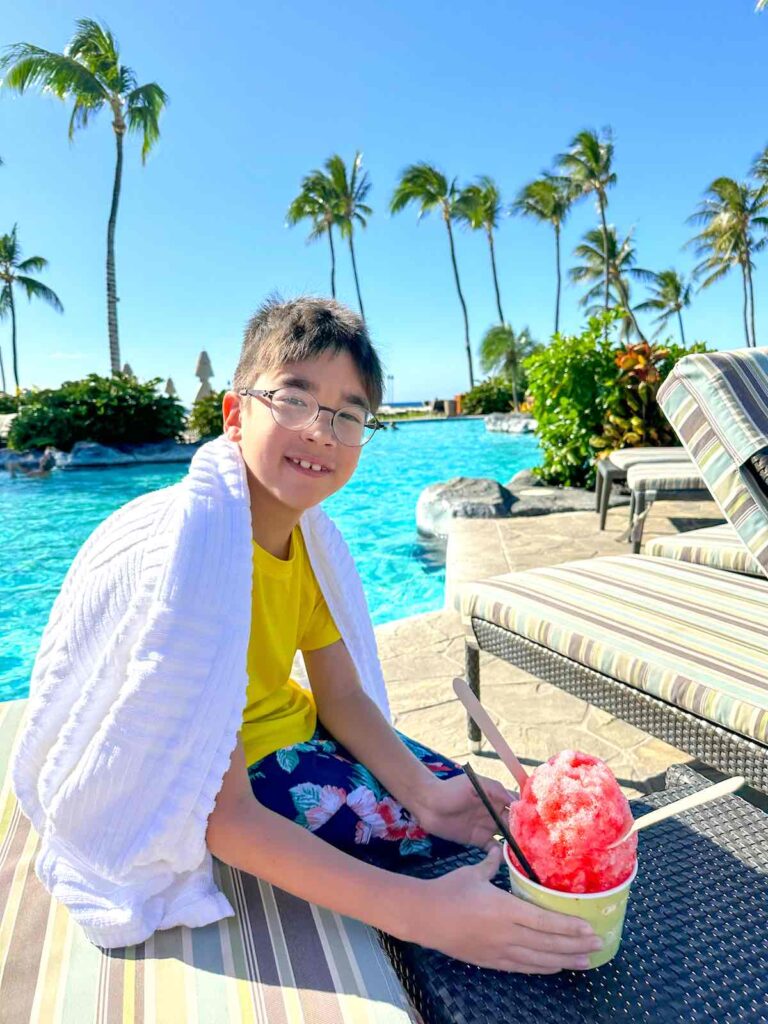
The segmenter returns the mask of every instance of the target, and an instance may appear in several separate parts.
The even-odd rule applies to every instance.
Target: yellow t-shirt
[[[279,559],[253,541],[253,573],[251,627],[247,661],[248,680],[246,705],[243,717],[242,736],[247,765],[280,748],[310,739],[316,727],[316,706],[311,693],[289,677],[296,650],[315,650],[336,642],[340,637],[312,569],[299,525],[292,532],[288,560]]]

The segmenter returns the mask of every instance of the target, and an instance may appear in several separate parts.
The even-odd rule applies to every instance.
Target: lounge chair
[[[168,1024],[200,1020],[200,1024],[231,1024],[249,1021],[288,1024],[298,1021],[364,1021],[373,1024],[407,1024],[420,1021],[379,944],[373,928],[312,905],[213,859],[215,877],[236,910],[236,915],[198,930],[182,927],[156,932],[146,943],[105,951],[88,942],[65,908],[50,897],[33,871],[39,839],[16,802],[7,773],[11,747],[20,728],[26,700],[0,703],[0,819],[0,1020],[9,1024],[60,1020]]]
[[[630,515],[629,538],[634,553],[639,552],[641,547],[645,521],[653,503],[658,500],[699,500],[709,496],[707,485],[701,473],[690,460],[688,462],[633,465],[627,472],[627,486],[630,491]]]
[[[743,774],[751,785],[768,793],[768,583],[768,394],[768,351],[750,349],[746,352],[692,355],[681,360],[659,393],[660,403],[723,512],[764,573],[763,579],[702,565],[636,554],[583,561],[500,576],[463,586],[460,608],[466,632],[466,676],[476,693],[480,690],[479,651],[495,654],[670,743],[724,772]],[[481,741],[476,726],[469,720],[469,738],[475,746]]]
[[[643,552],[647,555],[694,563],[728,571],[750,575],[763,579],[764,574],[760,566],[743,543],[734,529],[728,522],[717,526],[694,530],[673,535],[656,537],[645,543]]]
[[[602,532],[605,528],[607,515],[613,484],[626,482],[628,471],[633,465],[680,462],[690,462],[690,458],[684,448],[677,446],[662,446],[656,447],[642,446],[613,451],[608,455],[596,461],[596,488],[595,492],[596,510],[600,515],[599,528]]]

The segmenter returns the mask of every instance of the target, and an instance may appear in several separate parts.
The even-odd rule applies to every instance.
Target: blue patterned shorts
[[[441,859],[465,849],[458,844],[426,833],[408,811],[388,793],[368,769],[318,723],[316,731],[308,741],[277,750],[249,766],[248,773],[253,793],[263,805],[306,828],[334,846],[362,860],[394,871],[417,859]],[[413,754],[441,780],[463,773],[460,766],[398,732],[398,736]]]

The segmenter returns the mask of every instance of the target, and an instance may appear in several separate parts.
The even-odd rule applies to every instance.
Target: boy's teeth
[[[291,461],[299,465],[303,468],[307,469],[311,469],[317,472],[322,471],[322,467],[317,464],[312,464],[306,461],[302,460],[292,459]]]

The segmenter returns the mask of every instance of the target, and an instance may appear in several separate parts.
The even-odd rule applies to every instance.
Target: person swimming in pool
[[[27,469],[13,463],[9,463],[8,470],[12,479],[18,472],[28,478],[41,477],[48,477],[56,464],[55,449],[51,446],[46,446],[38,464],[37,468]]]

